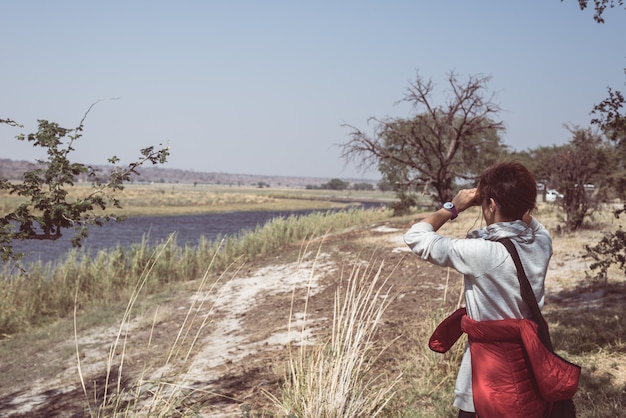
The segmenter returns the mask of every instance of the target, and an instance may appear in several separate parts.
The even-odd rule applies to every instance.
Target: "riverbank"
[[[130,184],[116,194],[122,207],[120,209],[108,208],[107,213],[112,212],[119,216],[160,216],[239,211],[274,211],[278,210],[289,211],[312,209],[326,209],[343,208],[359,202],[374,202],[389,203],[395,200],[394,192],[343,190],[345,191],[322,190],[287,187],[262,188],[250,186],[191,184],[158,184]],[[16,196],[0,191],[0,214],[8,213],[16,208],[23,200]],[[93,190],[86,184],[81,184],[69,189],[70,198],[79,198],[85,196]]]

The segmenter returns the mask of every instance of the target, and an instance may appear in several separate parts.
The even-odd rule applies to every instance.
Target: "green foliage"
[[[142,149],[140,157],[125,168],[114,168],[107,179],[100,179],[95,169],[84,164],[70,161],[69,157],[74,148],[74,143],[81,138],[85,119],[91,109],[92,105],[76,128],[70,129],[64,128],[53,122],[38,119],[38,131],[27,135],[21,134],[17,136],[17,140],[30,142],[35,147],[43,148],[46,152],[47,160],[38,160],[32,169],[24,173],[21,181],[11,182],[5,179],[0,179],[0,189],[24,198],[24,202],[13,211],[0,218],[0,248],[2,261],[17,260],[23,255],[14,252],[12,244],[14,240],[55,240],[62,236],[64,230],[72,228],[76,231],[71,243],[76,247],[80,246],[81,240],[88,236],[88,225],[101,225],[110,219],[123,220],[112,213],[101,213],[111,206],[117,209],[121,207],[119,200],[115,197],[115,192],[124,188],[124,183],[130,181],[132,175],[139,175],[137,168],[147,162],[154,164],[165,163],[169,152],[167,147],[159,149],[152,147]],[[68,194],[68,188],[74,185],[80,175],[87,175],[92,181],[93,191],[85,197],[71,198]],[[0,119],[0,123],[15,127],[24,127],[9,119]],[[118,163],[119,159],[113,155],[108,161],[112,164]]]
[[[349,182],[347,182],[337,178],[332,178],[329,182],[322,185],[321,187],[322,189],[337,190],[346,190],[349,186]]]
[[[377,183],[377,187],[380,191],[385,192],[394,190],[393,189],[393,187],[389,180],[384,178]]]
[[[322,184],[318,186],[314,185],[307,185],[306,188],[308,190],[336,190],[340,191],[348,189],[350,187],[350,183],[342,180],[338,178],[333,178],[328,182]]]
[[[536,148],[521,152],[512,153],[511,157],[523,163],[534,175],[538,182],[547,183],[549,188],[553,188],[557,187],[550,183],[553,171],[553,164],[556,160],[562,147],[553,145],[551,146],[540,146]]]
[[[626,101],[622,93],[609,88],[608,91],[609,96],[599,104],[595,106],[592,111],[593,118],[591,124],[599,127],[604,134],[614,145],[614,152],[610,153],[611,161],[611,166],[615,168],[607,173],[607,181],[618,198],[622,199],[626,198],[626,113],[624,113],[624,107]]]
[[[626,233],[621,227],[613,232],[606,232],[599,242],[593,246],[589,245],[585,245],[586,254],[583,257],[590,258],[594,261],[590,266],[590,270],[599,270],[593,278],[606,281],[608,280],[608,269],[613,265],[617,265],[618,268],[626,273]],[[626,211],[626,203],[623,208],[615,211],[614,214],[616,218]]]

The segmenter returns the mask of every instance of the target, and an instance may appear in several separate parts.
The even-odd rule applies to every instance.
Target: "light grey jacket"
[[[464,275],[465,301],[468,316],[477,321],[513,318],[521,319],[530,317],[530,312],[522,299],[515,266],[504,245],[495,241],[507,237],[513,241],[517,249],[525,271],[537,299],[540,309],[544,303],[544,281],[552,251],[552,243],[548,230],[534,218],[529,225],[520,220],[493,224],[481,229],[470,232],[465,239],[455,239],[442,236],[435,232],[430,224],[422,222],[414,224],[404,236],[404,240],[411,250],[433,264],[453,268]],[[466,411],[474,411],[471,388],[471,370],[469,350],[466,350],[457,379],[456,389],[455,406]]]

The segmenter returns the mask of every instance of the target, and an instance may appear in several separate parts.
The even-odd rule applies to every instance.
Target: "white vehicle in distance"
[[[559,199],[563,199],[563,195],[557,191],[552,189],[553,190],[547,190],[546,193],[545,198],[546,202],[555,202]]]

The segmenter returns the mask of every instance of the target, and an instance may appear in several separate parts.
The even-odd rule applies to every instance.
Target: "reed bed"
[[[129,299],[137,279],[149,264],[155,247],[145,240],[128,248],[118,247],[93,254],[78,250],[71,251],[66,258],[57,264],[39,263],[32,265],[25,274],[18,274],[5,264],[0,281],[0,334],[13,334],[71,314],[75,304],[74,295],[77,288],[82,296],[77,302],[79,310]],[[162,290],[172,283],[196,279],[202,275],[208,260],[212,260],[211,273],[217,275],[237,259],[243,262],[266,255],[283,247],[310,237],[369,223],[390,216],[389,212],[384,210],[364,210],[351,209],[334,213],[319,212],[306,216],[291,216],[287,218],[277,218],[262,226],[235,236],[222,237],[213,241],[203,239],[196,245],[177,245],[175,234],[170,239],[171,243],[165,247],[150,271],[155,278],[146,284],[146,292],[153,293]]]

